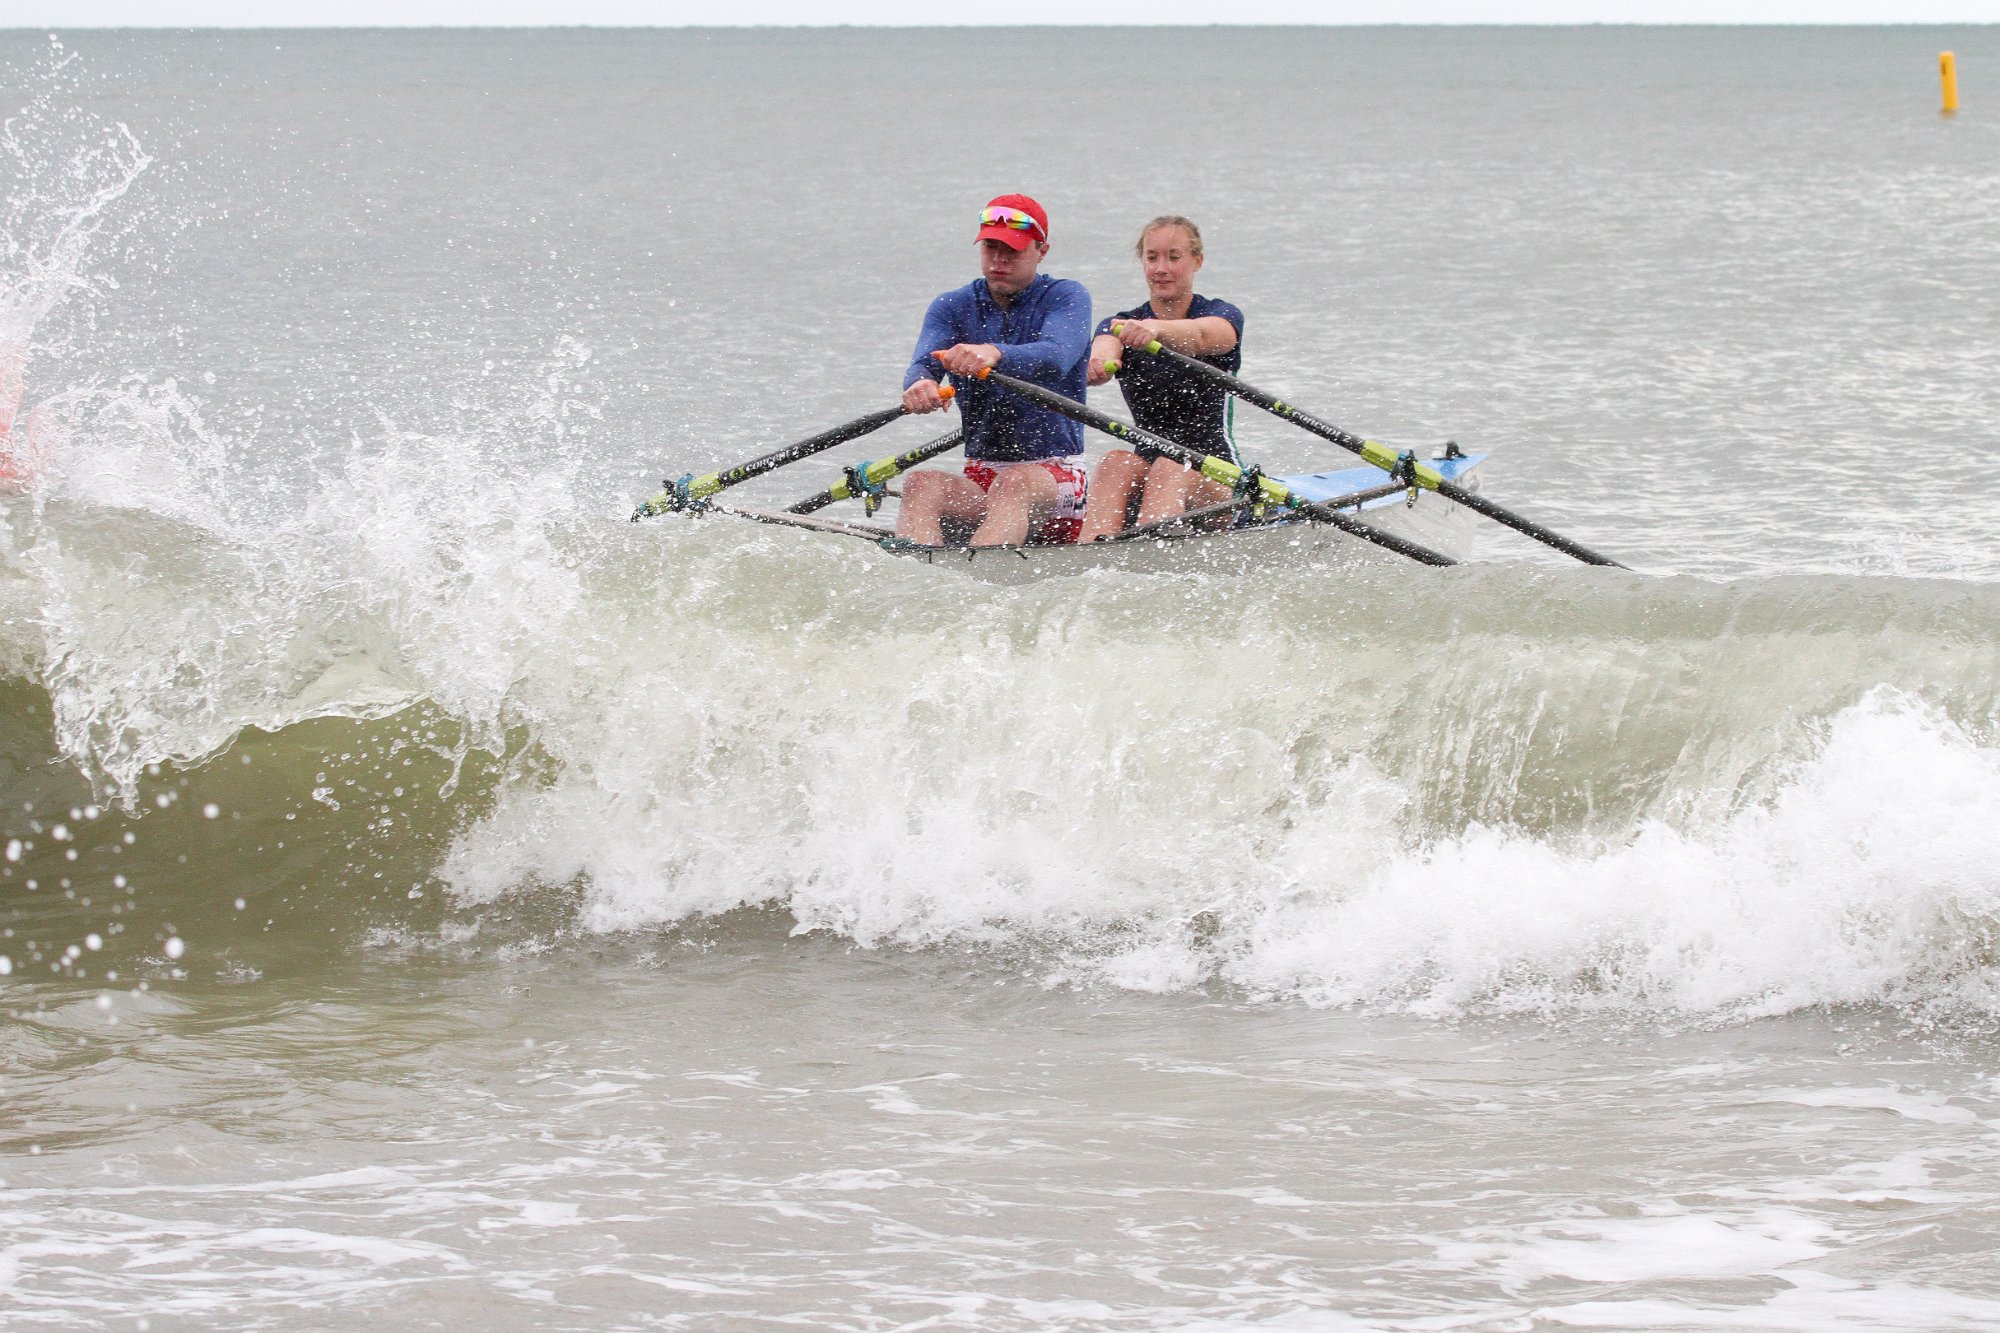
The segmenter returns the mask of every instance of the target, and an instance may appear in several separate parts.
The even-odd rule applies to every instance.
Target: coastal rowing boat
[[[1357,455],[1365,466],[1279,478],[1185,446],[987,366],[976,375],[1040,406],[1116,438],[1147,456],[1173,459],[1230,491],[1229,501],[1085,545],[974,547],[919,545],[880,525],[822,518],[817,511],[843,500],[859,500],[871,516],[895,476],[963,444],[957,430],[904,454],[849,466],[836,484],[779,512],[721,503],[712,498],[725,488],[876,429],[904,413],[902,407],[884,409],[723,472],[667,480],[666,489],[640,504],[633,521],[668,513],[718,512],[873,543],[895,556],[960,565],[991,581],[1013,582],[1098,568],[1232,571],[1288,563],[1356,560],[1382,550],[1433,567],[1455,565],[1470,551],[1477,514],[1590,565],[1624,568],[1619,562],[1483,496],[1476,470],[1485,459],[1449,444],[1429,460],[1343,430],[1236,376],[1153,342],[1145,351],[1181,362],[1234,395]]]
[[[1242,573],[1277,566],[1330,564],[1391,558],[1381,550],[1330,526],[1278,509],[1261,519],[1219,529],[1171,523],[1156,530],[1088,544],[985,547],[919,545],[898,538],[888,526],[724,504],[712,507],[735,516],[871,543],[890,555],[950,567],[985,582],[1012,584],[1100,569],[1153,573]],[[1372,529],[1385,532],[1459,560],[1469,554],[1478,521],[1470,510],[1441,498],[1383,485],[1389,474],[1366,466],[1276,478],[1285,488],[1304,499],[1324,503],[1358,495],[1370,497],[1341,507]],[[1470,492],[1480,489],[1479,467],[1488,456],[1451,451],[1432,458],[1429,466]]]

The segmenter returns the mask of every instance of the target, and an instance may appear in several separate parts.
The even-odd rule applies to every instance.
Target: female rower
[[[1205,261],[1197,224],[1180,215],[1163,215],[1145,224],[1136,247],[1150,293],[1148,302],[1100,322],[1091,346],[1086,378],[1091,385],[1102,385],[1116,372],[1129,410],[1139,427],[1202,453],[1239,461],[1230,432],[1231,404],[1225,389],[1187,367],[1143,350],[1152,340],[1234,374],[1240,369],[1243,314],[1235,305],[1194,293],[1192,280]],[[1226,488],[1169,459],[1120,450],[1107,454],[1091,476],[1079,542],[1090,542],[1122,532],[1135,489],[1142,494],[1138,523],[1150,523],[1230,498]]]

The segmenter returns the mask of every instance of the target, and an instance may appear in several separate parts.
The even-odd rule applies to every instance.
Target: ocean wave
[[[116,593],[45,601],[35,678],[8,686],[14,769],[66,773],[65,810],[95,800],[104,844],[134,831],[160,908],[189,918],[183,855],[239,909],[199,913],[218,940],[258,913],[266,932],[441,931],[473,949],[517,939],[519,916],[578,935],[676,928],[750,907],[875,948],[980,947],[1052,980],[1159,991],[1218,986],[1240,995],[1433,1014],[1522,1011],[1739,1018],[1826,1004],[1883,1003],[1929,1014],[1994,1014],[1995,883],[1979,813],[1998,798],[1992,731],[2000,689],[1987,654],[2000,596],[1980,585],[1822,576],[1706,582],[1499,565],[1449,572],[1276,570],[1242,579],[1102,574],[1002,589],[839,543],[719,519],[636,526],[539,497],[477,531],[385,477],[257,551],[191,554],[171,529],[46,506],[44,543],[15,573],[40,588],[98,588],[152,536],[182,553]],[[274,857],[304,871],[273,882]]]

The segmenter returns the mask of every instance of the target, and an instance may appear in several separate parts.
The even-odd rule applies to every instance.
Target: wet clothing
[[[1057,485],[1058,501],[1056,507],[1030,537],[1031,544],[1066,544],[1075,542],[1081,530],[1086,501],[1088,476],[1082,468],[1064,459],[1049,459],[1031,462],[1005,463],[965,462],[962,473],[983,491],[989,492],[1003,469],[1019,466],[1038,466],[1048,472]]]
[[[1165,356],[1154,356],[1140,349],[1126,349],[1117,378],[1135,425],[1199,452],[1241,463],[1231,433],[1234,400],[1222,386]],[[1224,353],[1195,358],[1234,375],[1240,370],[1244,314],[1231,303],[1195,294],[1184,318],[1193,319],[1214,316],[1226,319],[1237,332],[1238,343]],[[1095,333],[1108,336],[1112,323],[1132,319],[1157,319],[1150,302],[1100,321]]]
[[[1003,309],[993,301],[984,278],[936,297],[928,308],[904,382],[905,390],[922,378],[939,379],[944,373],[930,354],[961,343],[996,345],[1002,350],[998,371],[1041,386],[1081,403],[1085,398],[1090,332],[1090,296],[1080,283],[1040,274]],[[965,456],[972,461],[1013,462],[1078,455],[1084,451],[1081,425],[990,382],[951,375],[965,431]]]

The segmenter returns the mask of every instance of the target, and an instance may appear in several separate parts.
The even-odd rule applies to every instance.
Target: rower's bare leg
[[[1163,457],[1155,460],[1148,471],[1138,521],[1141,526],[1184,513],[1191,505],[1192,499],[1204,477],[1172,460]]]
[[[1003,469],[985,497],[987,504],[985,517],[971,537],[972,546],[1024,545],[1029,537],[1056,508],[1060,498],[1056,481],[1046,469],[1038,466],[1015,466]]]
[[[1136,453],[1119,449],[1106,455],[1099,463],[1089,481],[1085,514],[1077,541],[1081,545],[1123,531],[1133,489],[1142,483],[1147,465]]]
[[[897,535],[919,544],[939,546],[944,544],[942,520],[949,517],[969,524],[981,521],[987,513],[987,498],[980,488],[962,476],[934,469],[924,469],[907,473],[902,480],[902,495],[896,525]]]

